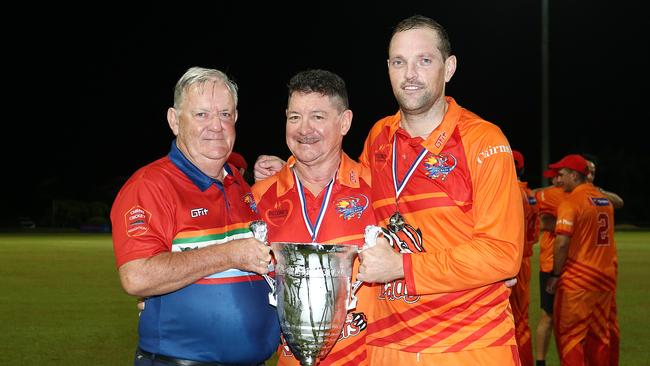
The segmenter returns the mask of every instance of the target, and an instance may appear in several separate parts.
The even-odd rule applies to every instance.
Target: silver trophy
[[[354,258],[359,251],[356,245],[335,245],[312,243],[272,242],[271,247],[276,260],[275,271],[276,275],[275,279],[265,276],[272,290],[269,302],[276,307],[279,320],[283,335],[294,356],[299,360],[302,366],[310,366],[317,365],[321,359],[325,357],[339,338],[346,318],[347,311],[355,307],[357,300],[355,294],[362,282],[357,281],[352,289],[351,278]],[[262,221],[256,221],[251,224],[251,230],[259,241],[266,242],[266,224]],[[373,226],[366,229],[366,247],[373,246],[377,236],[381,229]]]
[[[271,246],[276,259],[276,281],[277,312],[283,334],[292,352],[302,366],[317,365],[320,359],[326,356],[340,336],[347,312],[351,305],[351,279],[353,262],[358,250],[355,245],[326,245],[314,243],[299,243],[273,242]]]

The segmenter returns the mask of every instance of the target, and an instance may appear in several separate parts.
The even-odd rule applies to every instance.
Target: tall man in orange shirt
[[[395,27],[389,46],[388,69],[393,91],[400,108],[396,114],[378,121],[370,131],[360,160],[371,168],[373,207],[380,223],[389,228],[403,240],[392,248],[386,238],[377,238],[377,245],[362,251],[358,279],[380,285],[368,317],[367,344],[370,365],[520,365],[513,318],[508,299],[511,292],[502,281],[518,274],[523,251],[524,227],[523,209],[509,142],[499,128],[460,106],[453,98],[445,96],[445,86],[456,70],[456,57],[452,54],[448,37],[443,27],[431,19],[418,15],[403,20]],[[398,253],[398,248],[411,253]]]
[[[368,169],[348,157],[342,150],[342,140],[350,128],[353,114],[348,105],[348,97],[344,81],[336,74],[323,70],[306,70],[293,75],[288,85],[289,97],[286,112],[286,142],[292,154],[287,163],[274,175],[255,184],[252,188],[260,215],[267,223],[269,240],[279,242],[314,242],[363,246],[365,227],[377,223],[370,202],[370,178]],[[368,286],[364,285],[359,290],[357,308],[349,313],[338,341],[319,365],[324,366],[360,366],[367,365],[365,342],[366,316],[363,312],[370,294]],[[278,349],[278,366],[300,365],[284,340]],[[354,276],[359,265],[355,265]]]
[[[512,152],[517,172],[518,181],[521,192],[524,210],[525,224],[525,231],[524,250],[521,267],[516,277],[517,281],[512,290],[510,297],[510,302],[514,317],[516,329],[516,337],[521,361],[523,366],[533,366],[532,341],[531,332],[529,324],[530,284],[531,277],[530,268],[530,258],[532,255],[532,247],[539,237],[537,206],[536,200],[532,190],[528,187],[527,182],[522,181],[524,170],[524,157],[522,153],[514,149]]]
[[[614,208],[608,198],[586,178],[588,173],[587,162],[582,156],[573,154],[566,156],[558,162],[548,166],[557,170],[562,187],[571,194],[558,206],[553,259],[553,276],[548,280],[547,291],[555,293],[554,312],[554,328],[561,364],[565,366],[582,365],[610,365],[611,329],[611,312],[614,307],[616,287],[617,256],[614,238]]]

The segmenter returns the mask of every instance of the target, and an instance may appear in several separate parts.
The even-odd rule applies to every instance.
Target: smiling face
[[[235,124],[237,117],[236,105],[233,97],[226,85],[220,81],[209,81],[201,83],[197,83],[188,87],[179,109],[172,108],[168,110],[168,120],[170,127],[177,138],[177,145],[180,151],[193,163],[206,174],[210,171],[214,171],[216,163],[219,171],[228,157],[234,145],[236,133]]]
[[[299,162],[308,165],[315,165],[333,159],[338,159],[341,153],[343,136],[347,133],[351,125],[352,113],[349,109],[345,109],[337,97],[332,97],[316,92],[307,93],[296,91],[291,94],[286,112],[286,139],[287,145],[294,156]]]
[[[449,81],[455,72],[456,62],[455,56],[444,57],[439,48],[440,39],[437,32],[430,28],[422,27],[398,32],[394,34],[390,42],[388,63],[389,75],[393,92],[402,111],[415,114],[425,112],[432,108],[435,103],[444,98],[445,83]]]

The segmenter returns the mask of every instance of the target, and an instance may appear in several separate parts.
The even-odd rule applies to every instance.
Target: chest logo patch
[[[266,211],[264,216],[266,222],[277,227],[285,224],[288,218],[292,214],[293,205],[291,201],[286,199],[275,203],[274,207]]]
[[[449,173],[455,169],[457,165],[457,159],[451,154],[446,153],[442,153],[438,155],[431,154],[427,156],[424,160],[423,164],[429,178],[434,179],[440,178],[443,182]]]
[[[140,236],[144,234],[148,231],[149,227],[149,222],[151,218],[151,213],[146,210],[142,206],[137,205],[127,211],[124,216],[125,220],[126,228],[126,232],[127,236],[132,237]]]
[[[334,203],[335,208],[339,213],[339,217],[342,217],[346,221],[356,217],[359,220],[369,204],[368,196],[361,194],[357,196],[351,196],[337,199]]]
[[[257,212],[256,202],[255,202],[253,194],[249,192],[250,193],[247,193],[243,196],[242,201],[249,207],[252,212]]]

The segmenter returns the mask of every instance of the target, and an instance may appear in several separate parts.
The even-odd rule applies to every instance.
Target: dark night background
[[[308,68],[326,68],[346,79],[354,121],[344,147],[350,156],[357,158],[369,127],[378,119],[396,111],[385,64],[391,26],[404,17],[420,12],[437,20],[448,29],[459,68],[446,90],[459,104],[500,126],[513,146],[526,157],[526,179],[533,188],[547,183],[541,179],[541,1],[506,0],[502,1],[412,2],[387,7],[376,4],[357,5],[325,2],[305,2],[300,5],[208,2],[167,5],[152,3],[124,6],[113,3],[89,3],[87,7],[23,4],[24,10],[6,13],[3,34],[5,112],[3,182],[0,227],[16,227],[29,218],[39,227],[69,227],[105,223],[113,198],[123,183],[136,169],[166,154],[173,136],[166,122],[166,109],[173,104],[173,85],[189,66],[216,67],[228,73],[240,86],[238,133],[235,149],[244,155],[251,166],[259,154],[289,155],[284,142],[284,109],[286,105],[286,82],[295,72]],[[550,1],[550,163],[569,153],[588,153],[598,157],[597,185],[622,195],[626,206],[617,212],[616,223],[650,226],[648,189],[650,162],[644,130],[649,122],[643,107],[648,104],[648,20],[641,1]]]

